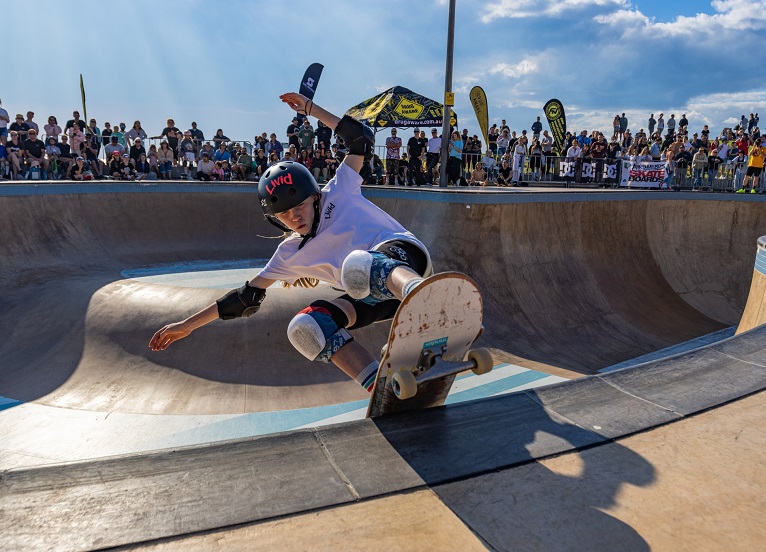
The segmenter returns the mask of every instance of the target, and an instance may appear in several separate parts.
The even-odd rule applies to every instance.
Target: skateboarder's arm
[[[184,320],[176,323],[167,325],[156,332],[150,340],[149,347],[155,351],[165,350],[172,343],[188,336],[195,330],[221,317],[220,311],[219,302],[215,302]],[[253,288],[260,290],[265,290],[276,281],[258,276],[257,276],[247,283]]]
[[[341,118],[329,112],[301,94],[289,92],[281,95],[280,99],[296,111],[305,115],[315,117],[331,129],[336,130],[336,128],[341,121]],[[345,156],[343,162],[356,172],[360,171],[364,162],[364,155],[357,153],[354,149],[354,143],[349,143],[342,134],[338,134],[346,141],[346,146],[349,147],[349,154]],[[370,155],[372,152],[372,146],[370,146]],[[374,137],[371,142],[374,146]]]

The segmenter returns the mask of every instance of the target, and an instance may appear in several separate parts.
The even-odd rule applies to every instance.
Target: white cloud
[[[746,33],[766,30],[766,0],[712,0],[711,5],[716,14],[698,13],[692,16],[679,16],[672,22],[656,22],[638,10],[628,8],[619,10],[613,13],[597,15],[593,19],[598,23],[623,30],[625,35],[638,34],[650,34],[654,37],[664,37],[685,36],[698,38],[702,35],[719,37],[726,36],[742,36]]]
[[[535,60],[527,58],[514,65],[502,62],[497,64],[488,70],[490,74],[500,74],[504,76],[514,78],[534,73],[538,71],[538,66]]]
[[[595,8],[627,8],[629,4],[627,0],[500,0],[485,7],[486,12],[481,18],[481,22],[488,23],[499,18],[524,18],[555,17],[563,15],[567,12],[578,10],[585,10]]]

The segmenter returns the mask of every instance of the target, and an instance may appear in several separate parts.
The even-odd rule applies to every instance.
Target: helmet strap
[[[321,193],[318,193],[315,201],[314,202],[314,219],[312,225],[311,231],[307,234],[303,235],[303,239],[300,244],[298,248],[299,250],[312,238],[316,236],[316,232],[318,228],[320,220],[319,215],[320,211],[320,207]]]

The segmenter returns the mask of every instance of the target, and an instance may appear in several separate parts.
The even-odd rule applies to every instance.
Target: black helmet
[[[314,194],[320,193],[320,189],[315,179],[308,169],[300,163],[289,161],[281,161],[268,168],[259,181],[258,188],[258,194],[264,214],[268,221],[284,230],[288,229],[273,216],[279,213],[292,209]]]

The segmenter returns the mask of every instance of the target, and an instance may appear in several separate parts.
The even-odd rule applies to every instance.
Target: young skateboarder
[[[431,273],[431,262],[427,249],[417,238],[394,219],[362,196],[360,170],[366,158],[373,154],[374,137],[370,128],[347,116],[338,118],[298,93],[287,93],[279,97],[295,111],[317,118],[337,133],[348,147],[348,153],[332,179],[321,191],[309,170],[297,162],[281,161],[269,167],[259,181],[258,192],[260,203],[267,220],[285,232],[285,238],[260,274],[186,320],[165,326],[154,334],[149,344],[151,350],[160,351],[218,317],[224,320],[253,315],[258,311],[270,285],[278,281],[293,285],[313,287],[320,280],[344,290],[345,294],[331,301],[318,300],[299,312],[288,325],[287,334],[292,345],[310,360],[333,363],[369,391],[373,388],[379,361],[346,331],[393,317],[400,302],[415,286]]]

